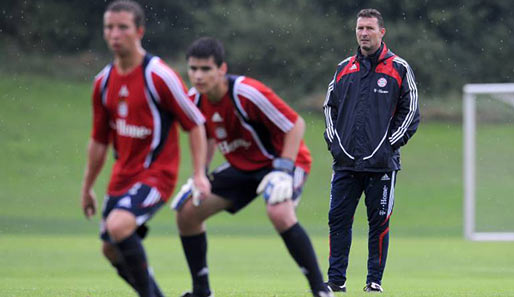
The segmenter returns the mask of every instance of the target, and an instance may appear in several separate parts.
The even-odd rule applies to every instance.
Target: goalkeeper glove
[[[276,204],[292,198],[293,190],[293,179],[294,163],[292,160],[285,158],[275,158],[272,164],[273,170],[264,177],[257,188],[257,194],[263,193],[264,200],[271,204]]]

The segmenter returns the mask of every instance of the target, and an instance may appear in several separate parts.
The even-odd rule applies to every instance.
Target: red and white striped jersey
[[[186,93],[187,89],[180,76],[176,73],[159,58],[146,55],[142,64],[129,73],[124,75],[119,74],[115,66],[111,64],[105,67],[95,78],[93,96],[93,127],[91,136],[95,141],[105,144],[112,142],[116,160],[113,166],[107,193],[112,196],[123,194],[136,182],[141,182],[156,188],[160,191],[161,197],[166,201],[171,194],[177,180],[179,161],[179,142],[177,126],[177,121],[187,131],[196,126],[203,124],[205,120],[201,113],[189,99]]]
[[[249,171],[271,166],[272,160],[281,154],[283,147],[285,134],[292,129],[298,117],[297,113],[269,88],[257,80],[242,76],[227,76],[229,80],[229,90],[219,102],[210,102],[205,95],[199,94],[194,87],[189,92],[190,97],[202,112],[206,119],[206,130],[209,138],[214,138],[220,151],[231,165],[241,170]],[[311,158],[309,150],[302,140],[295,164],[309,173],[311,164]]]

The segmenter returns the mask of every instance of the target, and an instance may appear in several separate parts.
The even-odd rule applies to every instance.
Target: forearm
[[[298,116],[298,118],[294,125],[292,129],[285,134],[284,143],[283,149],[280,157],[289,159],[295,161],[297,155],[299,150],[300,144],[304,134],[305,130],[305,123],[302,117]]]
[[[85,192],[89,191],[93,186],[105,162],[107,150],[108,146],[92,139],[91,139],[88,146],[88,157],[86,166],[84,176],[82,187],[82,191]]]
[[[210,138],[208,139],[207,140],[207,151],[206,164],[206,168],[210,168],[209,167],[212,161],[216,148],[216,144],[214,139]]]
[[[196,175],[200,173],[205,173],[206,164],[207,158],[207,142],[205,134],[205,130],[203,125],[199,125],[190,130],[189,135],[190,149],[192,158],[193,166],[193,174]]]

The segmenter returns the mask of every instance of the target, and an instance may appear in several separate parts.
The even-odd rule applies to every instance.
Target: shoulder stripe
[[[243,108],[241,104],[240,99],[238,95],[239,86],[241,82],[241,81],[245,79],[245,76],[240,76],[234,81],[233,92],[232,97],[233,97],[236,104],[236,107],[245,119],[246,120],[248,120],[248,116],[246,112]]]
[[[238,88],[239,94],[247,98],[255,104],[272,122],[284,132],[287,132],[293,128],[294,124],[286,117],[259,91],[255,88],[247,84],[241,83]]]
[[[188,95],[189,97],[194,96],[194,98],[193,103],[197,106],[198,106],[200,99],[201,94],[199,93],[195,87],[193,87],[188,91]]]
[[[339,63],[338,66],[340,66],[345,63],[349,61],[353,56],[349,56],[351,57],[348,57]]]
[[[415,112],[417,108],[418,93],[416,85],[412,71],[410,67],[407,62],[400,57],[396,56],[393,61],[398,63],[406,68],[406,76],[410,92],[410,99],[409,110],[401,126],[394,132],[392,134],[389,139],[391,144],[395,143],[404,136],[414,117]]]
[[[326,130],[327,138],[328,136],[330,142],[332,142],[334,137],[334,132],[333,123],[331,115],[331,107],[328,105],[330,97],[333,91],[334,88],[335,76],[334,79],[329,83],[327,92],[325,100],[323,106],[325,117]]]
[[[145,77],[148,84],[147,83],[150,92],[154,98],[159,104],[160,101],[160,97],[155,87],[152,76],[152,69],[158,61],[158,57],[153,56],[155,57],[152,57],[147,66],[145,70]]]
[[[154,73],[160,77],[164,82],[170,91],[173,95],[176,101],[180,107],[188,116],[193,121],[198,124],[202,124],[205,120],[202,114],[198,110],[193,103],[189,100],[182,87],[182,83],[175,73],[164,64],[159,62],[150,63],[148,67],[150,72]],[[153,81],[150,81],[152,85],[153,85]],[[155,86],[152,87],[155,89]]]
[[[108,87],[107,89],[107,84],[110,74],[112,68],[112,64],[108,64],[110,65],[105,66],[102,70],[95,78],[96,79],[101,79],[100,87],[100,91],[103,105],[106,106]]]

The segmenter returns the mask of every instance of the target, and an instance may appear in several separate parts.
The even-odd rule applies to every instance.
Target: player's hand
[[[208,197],[211,193],[211,185],[208,179],[205,174],[206,173],[202,171],[194,175],[193,180],[193,187],[192,191],[193,205],[198,206],[202,200]]]
[[[276,204],[292,198],[293,190],[293,178],[292,174],[294,169],[294,164],[292,160],[282,158],[278,158],[273,161],[273,170],[264,177],[257,188],[257,194],[263,193],[264,199],[270,204]]]
[[[83,191],[81,199],[82,209],[87,219],[89,219],[96,214],[97,204],[96,196],[93,190],[94,189],[91,189]]]

